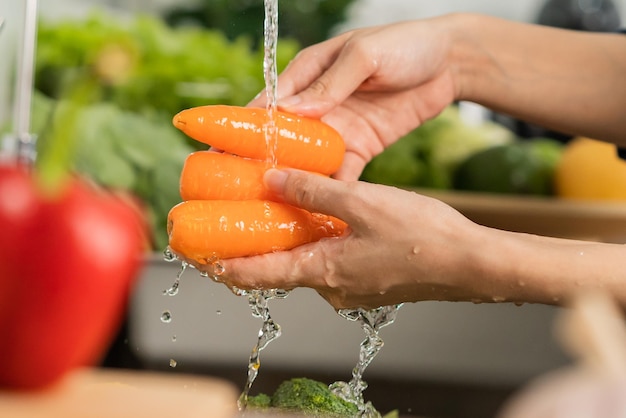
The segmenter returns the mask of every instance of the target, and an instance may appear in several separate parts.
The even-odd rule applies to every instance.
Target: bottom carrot
[[[316,241],[322,238],[340,236],[347,227],[344,222],[336,218],[321,214],[313,214],[305,210],[282,203],[263,200],[232,201],[228,200],[189,200],[181,203],[172,208],[168,216],[167,228],[169,236],[169,245],[172,252],[185,260],[199,264],[209,264],[220,259],[249,256],[290,249],[306,243]]]

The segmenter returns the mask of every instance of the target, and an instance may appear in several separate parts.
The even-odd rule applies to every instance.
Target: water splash
[[[336,382],[330,385],[330,389],[337,395],[347,401],[356,405],[360,413],[360,417],[367,418],[377,418],[381,416],[375,409],[370,402],[365,403],[363,396],[363,391],[367,388],[367,384],[363,379],[363,375],[366,369],[373,360],[385,343],[379,335],[379,330],[384,327],[393,323],[397,316],[398,311],[402,304],[397,304],[369,310],[359,308],[357,309],[343,309],[338,311],[339,315],[351,321],[359,322],[365,334],[365,338],[360,345],[359,358],[357,363],[352,372],[352,379],[348,382]]]

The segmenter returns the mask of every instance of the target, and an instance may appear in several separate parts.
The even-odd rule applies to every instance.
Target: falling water
[[[264,60],[263,65],[267,103],[266,107],[267,113],[267,120],[264,126],[264,130],[266,145],[266,161],[269,167],[276,167],[276,150],[278,134],[276,123],[277,82],[276,51],[278,39],[278,0],[265,0],[264,41]],[[281,327],[271,318],[268,303],[271,299],[287,297],[289,292],[282,289],[242,291],[238,289],[232,289],[237,294],[247,296],[253,316],[262,319],[263,323],[259,331],[257,343],[253,348],[249,360],[247,380],[238,402],[239,410],[245,410],[250,389],[258,374],[260,366],[260,352],[272,341],[281,335]]]
[[[268,304],[268,301],[272,299],[281,299],[287,297],[288,293],[287,291],[275,289],[262,291],[258,290],[244,291],[239,294],[247,295],[249,304],[252,311],[252,315],[263,320],[262,326],[259,331],[257,343],[253,348],[249,359],[247,379],[244,389],[238,401],[238,406],[240,410],[245,409],[250,389],[258,374],[260,366],[260,352],[272,341],[281,335],[281,327],[271,317]]]

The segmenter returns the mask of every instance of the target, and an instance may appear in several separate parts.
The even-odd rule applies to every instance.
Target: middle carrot
[[[185,161],[180,178],[180,193],[183,200],[245,200],[256,199],[265,200],[272,198],[263,185],[263,175],[268,166],[264,161],[235,156],[230,154],[207,151],[197,151],[189,155]]]

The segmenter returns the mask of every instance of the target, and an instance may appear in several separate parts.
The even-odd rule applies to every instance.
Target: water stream
[[[264,130],[266,145],[266,160],[268,167],[276,167],[276,151],[278,132],[276,123],[277,79],[276,53],[278,38],[278,0],[264,0],[265,9],[264,30],[264,58],[263,65],[267,106],[267,120],[264,126]],[[250,389],[258,374],[260,366],[260,352],[272,341],[281,336],[281,328],[271,317],[268,304],[268,300],[288,297],[289,292],[282,289],[242,291],[234,289],[236,293],[247,296],[249,305],[253,316],[262,319],[262,325],[259,331],[257,343],[253,348],[249,360],[246,384],[238,402],[239,410],[245,410]]]
[[[343,309],[338,311],[339,315],[351,321],[355,321],[360,323],[365,334],[365,338],[360,346],[359,357],[358,361],[352,372],[352,379],[348,382],[336,382],[330,385],[330,389],[337,395],[350,402],[357,405],[361,417],[366,418],[377,418],[381,416],[376,410],[370,402],[365,403],[363,395],[363,391],[367,388],[367,384],[363,379],[363,375],[365,370],[375,357],[383,346],[384,342],[379,335],[379,330],[384,327],[391,324],[395,321],[398,311],[402,304],[398,304],[368,310],[359,308],[357,309]]]

